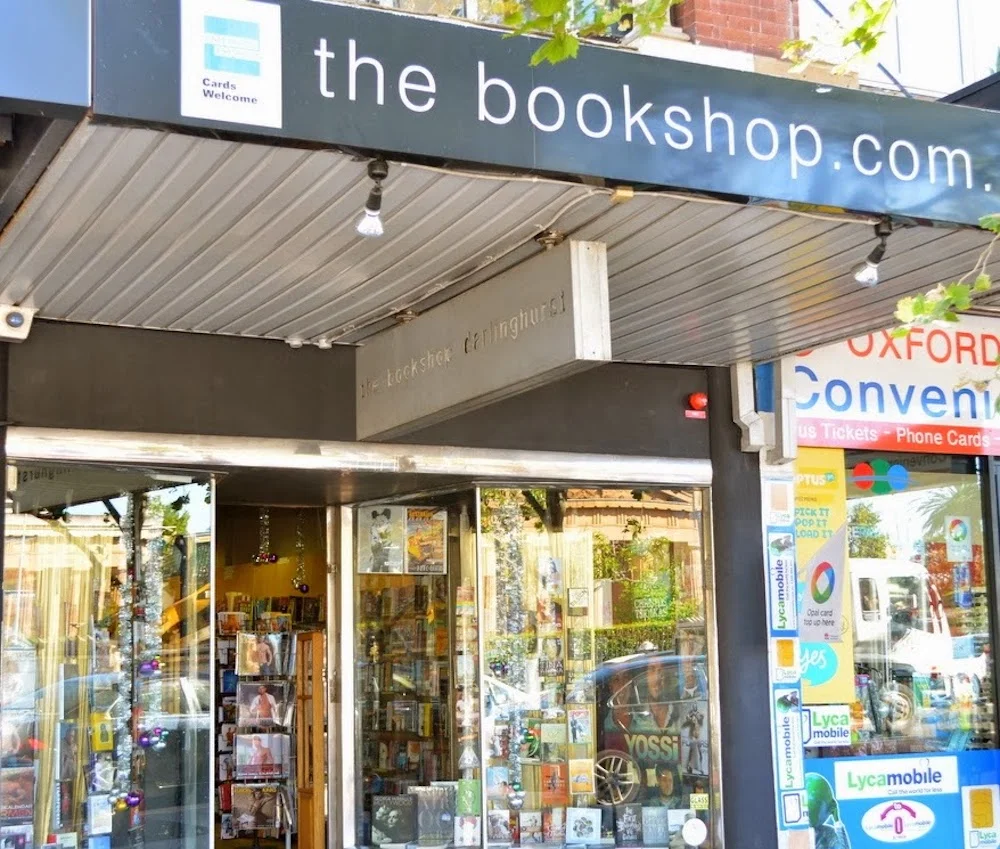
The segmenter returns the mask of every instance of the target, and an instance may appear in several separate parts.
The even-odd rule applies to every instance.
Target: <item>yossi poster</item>
[[[799,566],[799,607],[805,618],[800,647],[803,702],[807,704],[841,704],[853,702],[855,698],[854,681],[853,629],[850,580],[846,548],[847,503],[844,449],[800,447],[795,466],[795,530],[796,560]]]

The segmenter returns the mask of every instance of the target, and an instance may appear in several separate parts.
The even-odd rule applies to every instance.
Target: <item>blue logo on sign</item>
[[[819,686],[828,682],[835,676],[839,665],[838,659],[833,647],[828,644],[819,642],[803,642],[801,646],[801,670],[803,680],[811,686]]]
[[[255,76],[260,76],[260,27],[256,23],[212,16],[206,16],[204,20],[205,50],[205,66],[206,70]]]

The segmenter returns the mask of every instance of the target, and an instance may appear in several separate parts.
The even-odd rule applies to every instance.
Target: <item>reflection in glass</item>
[[[484,736],[488,842],[641,845],[684,845],[679,832],[687,819],[709,820],[712,794],[704,605],[701,497],[700,492],[549,488],[528,490],[483,489],[480,507],[480,562],[484,591]]]
[[[876,461],[862,452],[847,452],[848,546],[856,698],[852,706],[852,741],[851,746],[806,750],[812,756],[952,751],[996,747],[991,666],[990,577],[985,564],[981,483],[975,459],[932,455],[897,455],[881,461],[901,470],[893,486],[854,480],[851,470]]]
[[[187,477],[118,470],[20,465],[8,467],[3,585],[5,601],[0,666],[0,750],[0,833],[15,846],[42,844],[52,834],[65,845],[128,846],[140,835],[146,846],[200,846],[208,838],[208,583],[212,511],[209,485]]]

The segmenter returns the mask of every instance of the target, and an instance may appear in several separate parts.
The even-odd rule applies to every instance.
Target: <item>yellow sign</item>
[[[95,752],[100,752],[111,751],[113,748],[113,721],[107,714],[97,713],[92,713],[90,717],[91,743],[91,750]]]
[[[800,447],[796,464],[795,508],[796,550],[800,586],[805,586],[808,577],[802,572],[822,546],[847,523],[846,473],[844,450]],[[802,642],[800,647],[801,657],[803,702],[807,704],[849,704],[855,701],[853,641],[852,598],[849,563],[844,575],[841,641],[828,643]]]

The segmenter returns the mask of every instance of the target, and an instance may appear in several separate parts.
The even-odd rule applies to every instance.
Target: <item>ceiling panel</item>
[[[83,124],[77,129],[0,238],[0,301],[36,307],[44,318],[193,332],[356,343],[394,323],[400,311],[426,309],[525,260],[542,250],[534,239],[544,229],[608,244],[613,350],[618,360],[726,364],[742,359],[765,360],[889,324],[897,297],[958,276],[971,267],[987,239],[978,231],[910,228],[892,235],[878,288],[858,288],[850,275],[875,243],[870,222],[848,217],[817,217],[759,205],[744,206],[707,199],[644,192],[617,204],[608,189],[528,177],[473,174],[392,163],[383,198],[384,238],[362,239],[353,229],[370,187],[363,162],[339,153],[236,143],[150,130]]]

